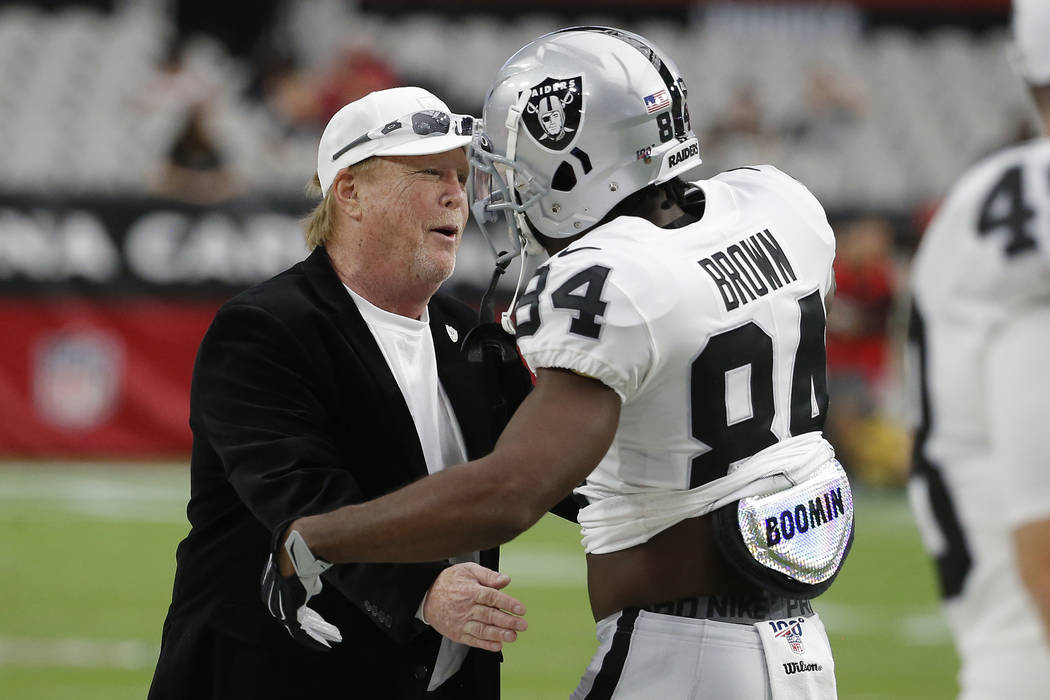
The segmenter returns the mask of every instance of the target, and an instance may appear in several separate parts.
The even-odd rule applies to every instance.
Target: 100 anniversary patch
[[[582,90],[582,76],[567,78],[547,78],[530,89],[530,95],[522,118],[532,138],[541,146],[553,151],[563,151],[573,140],[581,120],[583,95]]]

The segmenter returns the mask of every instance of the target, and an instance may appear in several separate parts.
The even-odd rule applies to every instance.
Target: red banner
[[[198,345],[222,300],[293,265],[307,255],[299,220],[306,203],[259,198],[209,208],[153,199],[86,197],[54,198],[0,192],[0,457],[185,458],[189,452],[188,403],[193,364]],[[460,277],[447,288],[465,300],[476,299],[492,271],[492,256],[479,234],[472,234],[460,250]]]
[[[196,350],[220,302],[167,302],[155,299],[102,301],[71,298],[0,299],[0,427],[0,455],[144,457],[187,456],[192,441],[188,423],[188,394]]]

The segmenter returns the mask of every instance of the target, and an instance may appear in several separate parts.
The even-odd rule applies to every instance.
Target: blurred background
[[[690,111],[704,161],[697,178],[748,163],[772,163],[804,182],[824,204],[838,238],[836,299],[828,320],[830,438],[858,483],[858,543],[836,587],[819,602],[836,650],[842,698],[954,697],[955,656],[937,612],[934,583],[903,498],[908,456],[908,385],[901,359],[908,262],[939,199],[967,166],[995,148],[1033,136],[1027,99],[1008,59],[1009,0],[844,0],[804,1],[425,0],[0,0],[0,698],[137,698],[146,696],[169,595],[176,543],[187,532],[188,390],[195,350],[216,308],[231,295],[305,257],[299,220],[313,205],[302,192],[314,171],[319,132],[338,107],[373,90],[402,85],[426,86],[460,112],[479,114],[486,87],[506,57],[541,33],[573,24],[611,24],[643,34],[674,57],[688,83]],[[506,548],[505,567],[535,617],[528,635],[506,653],[504,697],[566,697],[594,649],[576,531],[560,523],[544,523]],[[492,271],[491,251],[474,228],[467,233],[449,290],[476,305]],[[514,275],[506,275],[498,299],[507,305]]]

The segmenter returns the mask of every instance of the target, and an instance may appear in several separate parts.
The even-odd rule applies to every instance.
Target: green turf
[[[142,700],[148,687],[172,580],[175,546],[186,530],[184,510],[187,487],[185,468],[158,466],[107,468],[78,466],[10,465],[0,471],[0,696],[21,700]],[[844,700],[912,698],[930,700],[954,698],[957,663],[937,608],[931,569],[922,552],[902,495],[898,492],[862,492],[858,494],[858,533],[853,553],[834,588],[815,604],[829,631],[835,653],[840,696]],[[504,548],[504,568],[514,579],[509,591],[528,605],[530,629],[505,652],[503,697],[509,700],[568,697],[594,650],[593,626],[587,607],[582,556],[575,527],[551,517]]]

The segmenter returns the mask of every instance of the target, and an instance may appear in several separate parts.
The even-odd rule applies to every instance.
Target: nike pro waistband
[[[785,598],[772,596],[740,597],[728,595],[705,595],[649,605],[639,608],[649,612],[691,618],[750,625],[762,620],[777,619],[801,616],[807,618],[815,614],[810,600]]]

